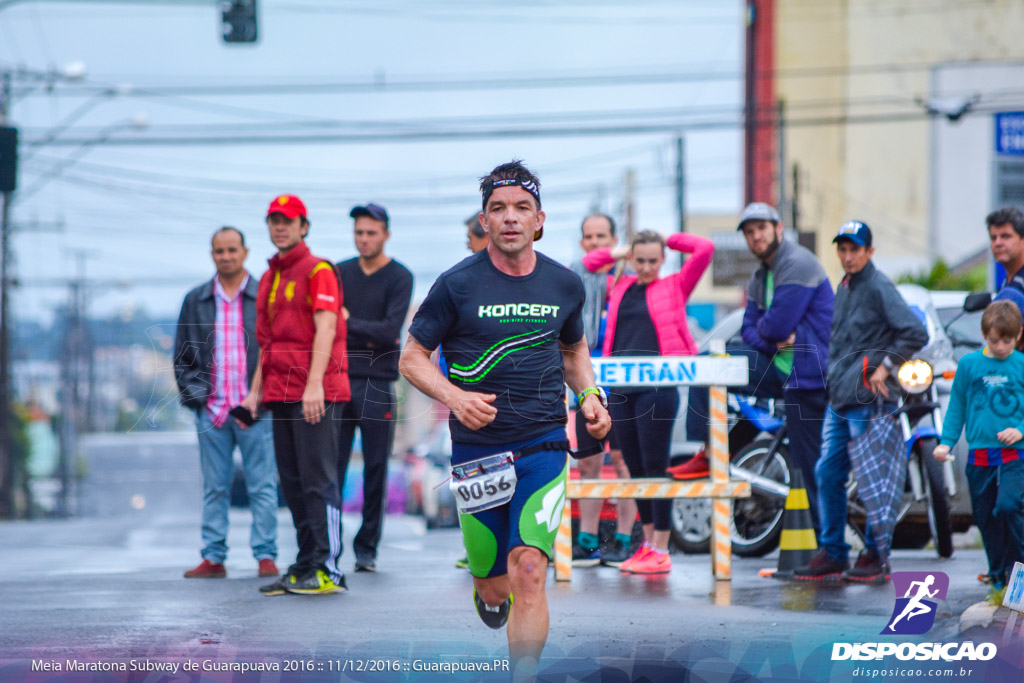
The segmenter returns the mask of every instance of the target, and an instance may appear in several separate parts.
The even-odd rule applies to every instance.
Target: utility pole
[[[676,155],[677,159],[676,170],[676,196],[678,227],[678,232],[686,232],[685,181],[685,138],[680,134],[676,139]]]
[[[62,379],[62,418],[60,462],[59,469],[61,485],[58,507],[58,517],[65,518],[72,516],[73,470],[78,442],[78,435],[83,423],[83,403],[80,388],[83,378],[83,356],[92,352],[86,348],[87,336],[85,331],[86,259],[91,254],[87,249],[72,250],[77,263],[76,277],[68,281],[69,292],[68,309],[66,319],[65,346],[61,361]]]
[[[636,175],[634,169],[630,168],[625,171],[624,184],[625,195],[623,203],[623,215],[625,231],[626,244],[630,243],[635,232],[635,189]]]
[[[685,137],[681,134],[676,137],[676,197],[678,225],[678,232],[686,232],[686,220],[685,187],[686,182],[685,171]],[[681,253],[679,257],[681,268],[684,257]]]
[[[784,100],[780,98],[777,103],[777,142],[778,164],[777,168],[778,186],[778,209],[783,218],[783,225],[787,224],[785,219],[786,205],[787,207],[786,190],[785,157],[786,152],[785,141],[785,130],[784,121],[785,105]],[[792,215],[788,224],[792,225]]]
[[[11,449],[10,415],[11,411],[9,373],[9,332],[8,328],[10,317],[8,292],[10,284],[9,259],[9,224],[11,197],[11,191],[3,191],[2,196],[2,207],[0,207],[0,518],[14,518],[13,483],[13,459]],[[11,96],[11,73],[5,70],[0,76],[0,125],[7,125]]]
[[[791,225],[793,229],[799,231],[800,215],[800,175],[798,163],[794,162],[792,168],[792,183],[791,220]]]

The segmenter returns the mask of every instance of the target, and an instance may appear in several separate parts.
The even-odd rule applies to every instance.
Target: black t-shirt
[[[413,286],[413,276],[409,270],[394,259],[370,275],[366,275],[359,265],[358,257],[337,264],[343,292],[343,304],[350,314],[347,324],[348,375],[353,378],[371,378],[392,381],[398,379],[398,361],[400,353],[400,331],[409,309]]]
[[[658,356],[660,347],[655,327],[651,318],[646,299],[647,285],[633,284],[625,292],[618,308],[612,351],[612,356]]]
[[[538,252],[536,268],[530,275],[517,277],[502,273],[491,262],[486,249],[457,264],[437,279],[415,316],[408,332],[428,350],[443,345],[449,381],[465,391],[496,394],[497,415],[494,421],[476,432],[465,427],[453,415],[449,421],[454,443],[485,445],[510,444],[541,436],[566,422],[563,360],[559,342],[572,346],[583,338],[582,308],[585,292],[580,278],[565,267]]]

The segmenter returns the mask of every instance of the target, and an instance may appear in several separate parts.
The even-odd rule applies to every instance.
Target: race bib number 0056
[[[514,465],[514,458],[512,452],[503,452],[457,465],[453,467],[450,488],[455,498],[459,511],[463,514],[471,514],[499,506],[508,502],[512,499],[517,481]]]

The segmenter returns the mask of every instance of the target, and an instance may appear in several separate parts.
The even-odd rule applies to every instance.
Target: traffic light
[[[0,127],[0,192],[12,192],[16,189],[17,171],[17,144],[18,132],[16,128],[10,127]]]
[[[223,40],[227,43],[255,43],[258,37],[257,24],[257,0],[225,0],[221,3]]]

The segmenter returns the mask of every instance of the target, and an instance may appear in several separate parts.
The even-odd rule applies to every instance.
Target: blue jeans
[[[213,424],[205,408],[197,413],[196,423],[199,440],[201,469],[203,477],[202,557],[214,563],[223,563],[228,551],[226,540],[229,524],[230,491],[234,473],[233,452],[236,446],[240,449],[253,520],[249,541],[256,560],[277,557],[277,476],[272,437],[271,419],[267,415],[247,429],[242,429],[231,416],[220,429]]]
[[[996,581],[1006,584],[1016,561],[1024,561],[1024,503],[1024,461],[1013,460],[1001,465],[986,466],[966,465],[966,472],[974,517],[982,538],[989,565],[989,575]]]
[[[851,465],[848,447],[849,442],[864,433],[868,427],[872,406],[860,407],[837,412],[830,405],[826,411],[822,433],[822,451],[814,469],[817,486],[819,519],[821,524],[820,545],[834,559],[842,561],[847,558],[850,547],[844,540],[847,516],[847,502],[846,483],[851,470]],[[866,549],[876,552],[871,528],[865,528]]]

